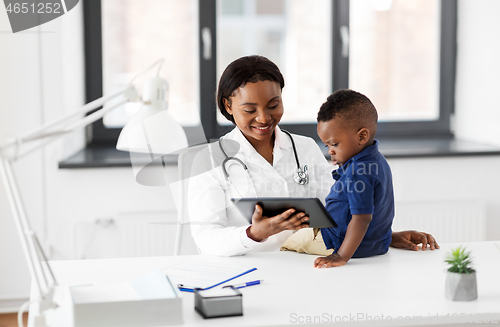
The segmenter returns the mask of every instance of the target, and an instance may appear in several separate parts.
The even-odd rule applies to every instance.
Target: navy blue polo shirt
[[[373,214],[372,218],[367,231],[353,258],[365,257],[383,254],[387,252],[391,241],[392,232],[391,228],[393,219],[395,214],[392,178],[390,167],[383,155],[378,150],[378,143],[376,139],[373,144],[348,160],[343,166],[332,172],[333,177],[336,181],[332,187],[329,194],[326,198],[326,208],[338,225],[336,228],[322,228],[321,232],[327,249],[333,249],[335,253],[340,247],[344,239],[348,225],[354,214]]]

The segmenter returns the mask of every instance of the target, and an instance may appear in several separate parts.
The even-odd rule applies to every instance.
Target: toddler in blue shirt
[[[378,150],[378,141],[374,139],[377,129],[378,113],[371,101],[363,94],[350,90],[339,90],[328,97],[319,110],[317,132],[322,141],[327,147],[333,164],[340,167],[332,173],[335,181],[326,200],[326,208],[337,223],[338,227],[320,229],[327,249],[334,249],[333,254],[315,259],[314,266],[319,268],[345,265],[352,257],[366,257],[387,253],[391,240],[391,228],[394,215],[394,199],[391,170],[386,160]]]

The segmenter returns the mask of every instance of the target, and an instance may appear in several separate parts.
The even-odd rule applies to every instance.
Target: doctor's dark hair
[[[229,64],[224,71],[220,79],[216,97],[217,104],[220,111],[229,121],[235,123],[233,116],[226,111],[224,104],[224,98],[231,104],[231,100],[230,98],[239,87],[243,87],[247,83],[255,83],[259,81],[270,81],[279,83],[281,90],[284,86],[284,79],[278,67],[266,57],[256,55],[240,57]]]
[[[371,101],[364,95],[358,92],[348,89],[341,89],[330,95],[320,108],[317,118],[317,122],[327,122],[335,118],[339,118],[344,120],[348,124],[358,125],[360,127],[376,126],[378,118],[377,110]]]

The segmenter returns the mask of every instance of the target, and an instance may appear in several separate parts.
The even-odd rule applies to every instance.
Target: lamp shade
[[[164,79],[156,77],[146,80],[143,89],[141,110],[135,115],[131,119],[123,128],[120,134],[116,147],[118,150],[162,155],[168,154],[179,150],[188,147],[188,143],[186,135],[182,127],[167,111],[168,83]]]

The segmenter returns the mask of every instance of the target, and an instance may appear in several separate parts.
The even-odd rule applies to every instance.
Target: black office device
[[[338,226],[318,198],[239,198],[241,199],[232,198],[231,200],[244,217],[247,217],[250,222],[254,211],[255,205],[258,204],[263,208],[263,216],[272,217],[281,213],[293,207],[297,212],[304,212],[309,218],[309,227],[319,228],[336,227]]]

